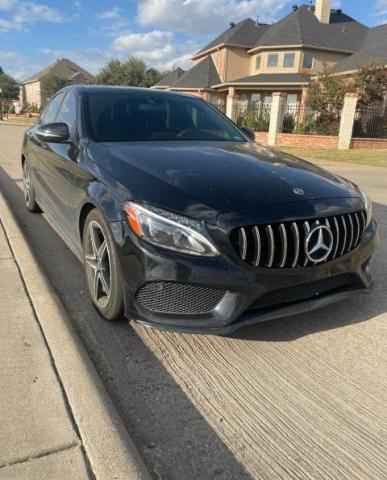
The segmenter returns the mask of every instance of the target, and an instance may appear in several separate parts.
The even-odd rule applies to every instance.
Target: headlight
[[[368,227],[372,219],[372,203],[370,198],[366,192],[361,191],[362,198],[364,205],[366,211],[367,219],[366,227]]]
[[[171,213],[152,206],[142,206],[132,202],[128,202],[123,205],[128,221],[134,233],[139,237],[155,245],[172,250],[194,255],[212,256],[219,255],[218,251],[209,238],[204,223]]]

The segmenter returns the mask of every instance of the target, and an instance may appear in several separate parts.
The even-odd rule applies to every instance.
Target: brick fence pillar
[[[277,133],[281,131],[282,127],[284,114],[285,102],[287,96],[286,93],[280,92],[273,92],[272,96],[272,100],[270,116],[270,123],[267,143],[271,146],[276,146],[276,141]]]
[[[338,146],[339,150],[346,150],[350,149],[352,137],[356,111],[358,99],[359,98],[357,93],[346,93],[344,100],[344,104],[341,116],[339,135],[339,142]]]
[[[226,99],[226,116],[230,118],[232,121],[236,122],[237,120],[237,101],[235,89],[234,87],[230,87]]]

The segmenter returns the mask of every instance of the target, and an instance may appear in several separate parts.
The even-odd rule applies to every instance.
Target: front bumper
[[[228,334],[244,326],[310,311],[343,299],[353,294],[365,294],[372,285],[372,279],[369,266],[370,259],[379,241],[379,237],[376,223],[372,221],[357,248],[346,255],[324,264],[312,267],[277,269],[254,268],[241,262],[234,261],[224,256],[214,257],[199,257],[180,254],[151,246],[133,237],[127,225],[122,223],[123,235],[116,235],[124,283],[125,313],[127,317],[152,328],[192,333]],[[203,313],[181,313],[159,312],[145,308],[138,300],[136,294],[141,287],[152,282],[175,282],[224,290],[224,295],[218,304],[211,311]],[[298,300],[281,302],[281,293],[290,288],[297,288],[310,284],[316,285],[317,290],[307,288],[308,295],[299,295]],[[318,282],[341,278],[351,278],[349,283],[327,291],[319,292]],[[259,300],[279,291],[279,301],[264,308],[259,306]]]

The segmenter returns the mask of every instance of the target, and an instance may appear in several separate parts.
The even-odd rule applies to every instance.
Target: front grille
[[[366,216],[365,211],[308,220],[270,224],[248,226],[235,229],[231,232],[230,239],[237,253],[243,261],[257,267],[270,268],[289,268],[313,266],[343,256],[358,246],[363,236],[366,225]],[[328,227],[332,234],[333,242],[329,255],[322,261],[313,261],[306,255],[306,240],[310,232],[316,227],[322,225]]]
[[[159,313],[178,314],[202,314],[211,312],[221,300],[226,293],[224,290],[196,285],[186,284],[174,282],[153,282],[146,284],[137,291],[136,296],[136,300],[140,305],[148,310]]]
[[[323,279],[305,284],[301,284],[274,290],[267,293],[255,300],[248,310],[254,310],[292,303],[318,297],[324,294],[336,292],[350,286],[354,286],[358,282],[356,276],[352,274],[345,274]]]

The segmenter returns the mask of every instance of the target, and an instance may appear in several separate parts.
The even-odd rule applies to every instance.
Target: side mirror
[[[58,143],[64,143],[68,141],[70,137],[70,134],[68,126],[66,123],[49,123],[42,125],[38,126],[36,132],[36,136],[41,140],[45,142]]]
[[[241,127],[242,132],[251,140],[255,141],[255,135],[254,130],[248,127]]]

